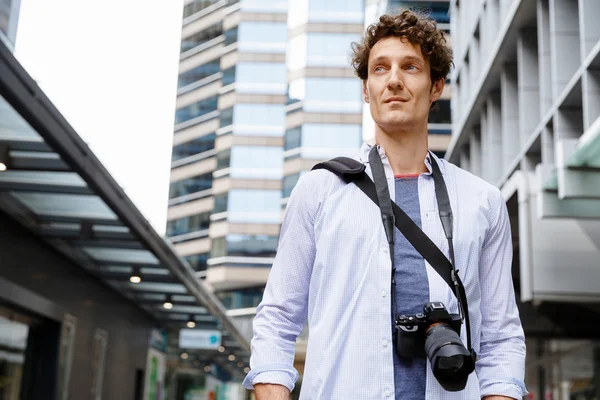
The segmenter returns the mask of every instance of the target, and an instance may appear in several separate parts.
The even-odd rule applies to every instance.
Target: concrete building
[[[446,158],[499,187],[504,195],[512,221],[515,255],[513,263],[514,278],[528,343],[527,384],[535,399],[591,399],[600,397],[600,355],[596,320],[600,315],[600,222],[600,53],[600,26],[596,20],[600,13],[600,3],[596,0],[451,0],[451,27],[456,66],[452,78],[454,91],[452,99],[453,134]]]
[[[438,27],[444,31],[449,44],[451,45],[449,4],[449,0],[366,0],[365,5],[365,28],[378,19],[380,15],[387,13],[394,15],[402,8],[421,11],[431,16],[437,23]],[[451,113],[450,100],[452,93],[452,81],[448,79],[442,96],[430,112],[428,128],[429,132],[429,148],[439,156],[443,157],[450,141],[451,135]],[[374,143],[374,123],[370,114],[369,107],[366,103],[363,107],[363,139],[370,143]]]

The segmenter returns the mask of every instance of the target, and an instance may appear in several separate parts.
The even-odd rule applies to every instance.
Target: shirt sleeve
[[[524,380],[526,350],[524,334],[516,302],[512,276],[512,263],[513,251],[509,217],[506,205],[500,192],[496,190],[490,200],[491,224],[486,237],[480,261],[481,307],[482,319],[479,356],[476,365],[476,369],[480,384],[481,397],[492,395],[501,395],[520,400],[528,393],[525,387]]]
[[[303,329],[307,316],[308,290],[315,256],[314,222],[319,206],[317,190],[319,185],[311,184],[310,176],[315,174],[310,173],[300,178],[289,199],[281,229],[278,250],[268,280],[262,300],[258,307],[253,323],[253,337],[251,344],[250,371],[243,383],[245,388],[250,389],[257,383],[282,384],[292,391],[298,378],[298,372],[293,368],[296,339]]]

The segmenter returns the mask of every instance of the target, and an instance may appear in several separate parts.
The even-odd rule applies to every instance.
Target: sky
[[[84,140],[138,208],[161,235],[165,232],[172,139],[174,119],[183,0],[22,0],[15,50],[16,57],[63,115]]]

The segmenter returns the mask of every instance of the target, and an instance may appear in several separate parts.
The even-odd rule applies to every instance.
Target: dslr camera
[[[442,387],[448,391],[459,391],[465,388],[469,374],[475,370],[475,361],[473,356],[465,347],[460,338],[461,318],[460,314],[449,314],[442,302],[429,302],[424,305],[423,312],[413,316],[399,315],[395,322],[397,330],[396,345],[396,352],[400,358],[409,358],[428,357],[434,375]]]

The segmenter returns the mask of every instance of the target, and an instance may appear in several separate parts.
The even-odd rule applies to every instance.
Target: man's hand
[[[256,396],[256,400],[290,400],[291,396],[290,391],[286,387],[282,385],[272,384],[255,384],[254,388]]]

